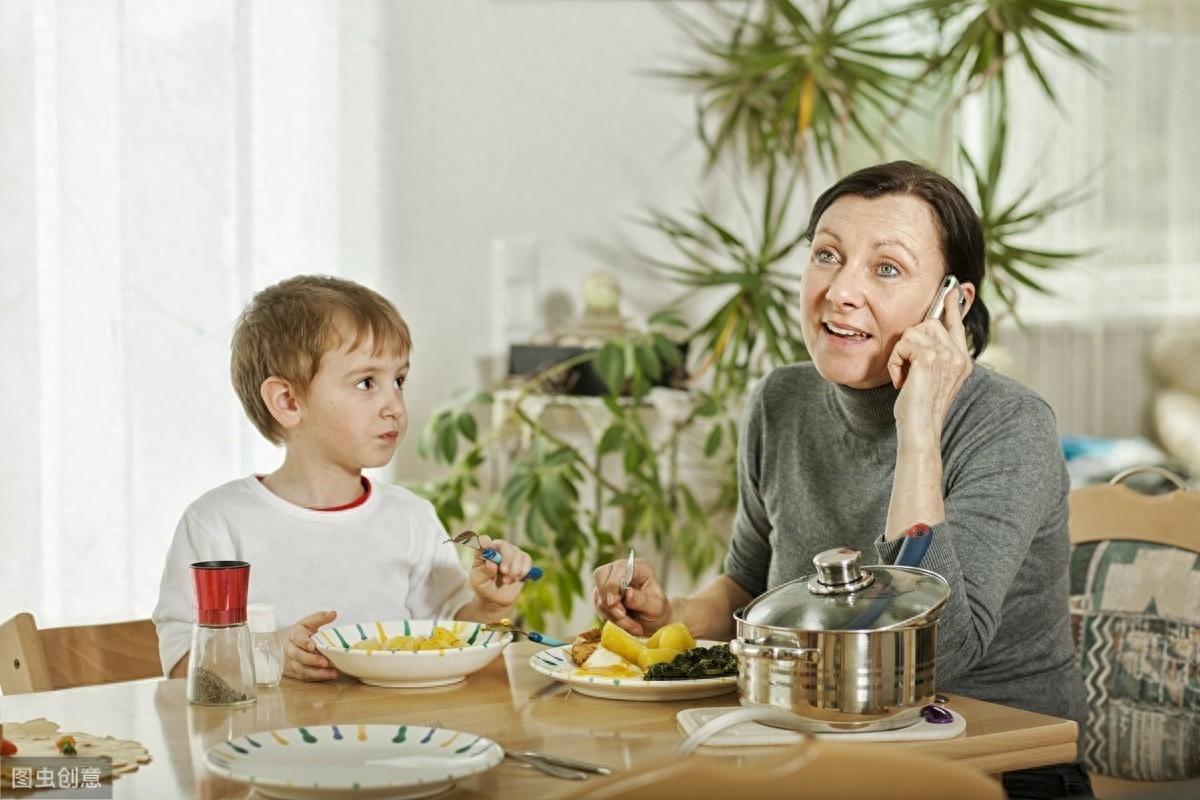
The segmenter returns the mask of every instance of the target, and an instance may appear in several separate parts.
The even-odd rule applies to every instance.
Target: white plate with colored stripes
[[[252,786],[260,795],[281,800],[328,800],[332,798],[418,798],[443,792],[459,780],[493,768],[505,758],[500,745],[482,736],[443,728],[396,724],[349,724],[312,726],[259,732],[223,742],[209,749],[205,757],[208,771],[221,777]]]

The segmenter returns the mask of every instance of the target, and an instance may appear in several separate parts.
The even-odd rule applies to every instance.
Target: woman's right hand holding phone
[[[942,477],[941,439],[945,418],[952,403],[973,368],[958,293],[951,291],[942,298],[941,319],[935,319],[936,306],[921,322],[906,329],[890,354],[888,370],[894,384],[900,390],[893,408],[897,438],[896,463],[884,537],[889,540],[900,536],[917,521],[935,525],[945,519]],[[968,304],[974,288],[968,286]]]
[[[960,308],[960,291],[970,300],[970,293],[955,285],[949,291],[938,293],[942,300],[940,319],[935,305],[920,323],[907,329],[894,347],[889,359],[888,367],[893,384],[901,390],[894,409],[899,434],[907,428],[932,433],[934,442],[940,443],[942,424],[950,405],[973,368],[966,332],[962,321],[965,308]]]

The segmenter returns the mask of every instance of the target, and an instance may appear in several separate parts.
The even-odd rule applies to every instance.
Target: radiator
[[[1026,383],[1046,399],[1056,413],[1060,433],[1086,436],[1121,437],[1140,436],[1153,437],[1149,406],[1156,386],[1147,356],[1151,338],[1163,323],[1162,318],[1103,319],[1097,320],[1038,321],[1020,328],[1007,324],[994,332],[991,344],[980,360]]]

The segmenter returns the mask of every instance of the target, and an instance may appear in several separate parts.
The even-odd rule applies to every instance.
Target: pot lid
[[[780,585],[757,598],[738,614],[738,618],[752,625],[811,631],[841,631],[886,629],[924,624],[938,618],[949,596],[949,585],[944,578],[933,572],[913,567],[881,566],[861,567],[861,551],[851,548],[838,548],[820,553],[813,559],[818,573]]]

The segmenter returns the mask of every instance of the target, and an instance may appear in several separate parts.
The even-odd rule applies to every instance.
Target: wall
[[[459,388],[481,386],[500,376],[496,363],[507,345],[492,335],[506,327],[505,313],[522,317],[521,307],[506,306],[493,246],[499,239],[514,248],[527,247],[538,285],[532,320],[514,319],[512,327],[544,329],[581,310],[577,299],[583,279],[598,268],[616,272],[624,287],[623,311],[636,322],[675,292],[633,263],[623,247],[654,247],[648,232],[632,221],[648,203],[678,209],[689,203],[698,186],[702,161],[691,135],[691,98],[671,82],[647,74],[668,64],[678,36],[658,2],[590,0],[478,0],[474,2],[393,3],[387,7],[390,48],[382,101],[386,112],[382,168],[386,173],[383,284],[412,324],[416,346],[407,399],[415,426],[429,419],[431,407]],[[398,476],[411,475],[429,467],[415,462],[415,436],[410,436],[394,463]]]

